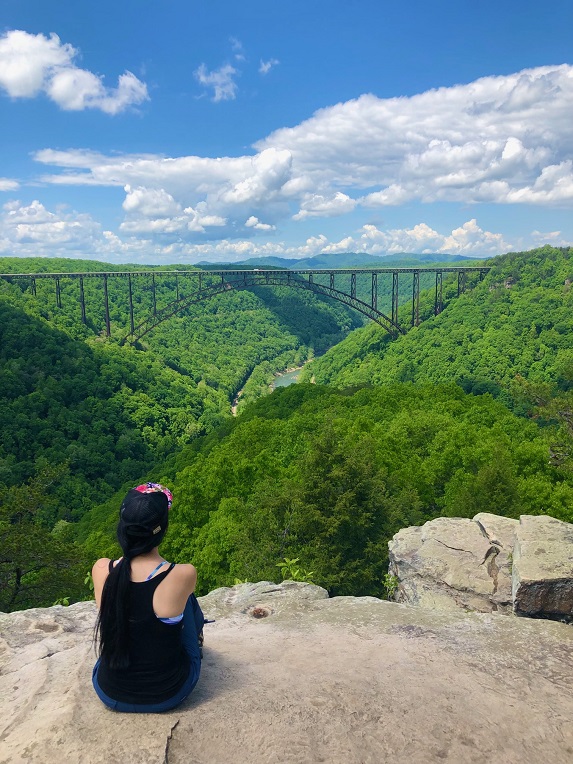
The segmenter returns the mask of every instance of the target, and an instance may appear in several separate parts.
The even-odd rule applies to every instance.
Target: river
[[[275,389],[279,387],[285,387],[298,382],[298,379],[303,367],[302,366],[297,368],[280,374],[276,376],[271,385],[271,389]]]
[[[276,375],[269,389],[273,390],[279,387],[285,387],[298,382],[298,378],[304,366],[301,366]],[[231,408],[231,412],[233,416],[237,416],[237,411],[239,400],[244,390],[240,390],[233,400]]]

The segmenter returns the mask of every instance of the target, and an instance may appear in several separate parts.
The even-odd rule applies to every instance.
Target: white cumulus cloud
[[[294,174],[312,178],[315,188],[372,189],[359,201],[366,206],[396,205],[408,200],[513,203],[560,204],[573,201],[572,175],[570,161],[573,145],[570,117],[573,112],[573,66],[561,65],[525,70],[511,75],[485,77],[469,84],[433,90],[410,97],[383,99],[368,95],[324,109],[295,127],[279,129],[255,145],[260,150],[270,147],[288,150],[292,153]],[[558,181],[559,189],[555,190],[553,180]]]
[[[300,210],[293,217],[294,220],[302,220],[309,217],[331,217],[341,215],[352,211],[356,205],[356,201],[340,191],[328,197],[320,194],[307,194],[303,197]]]
[[[358,251],[374,255],[402,253],[400,252],[459,254],[478,257],[500,254],[512,248],[511,243],[504,240],[502,234],[483,230],[477,223],[476,219],[472,219],[448,233],[441,233],[422,222],[410,228],[380,230],[376,225],[368,224],[363,226],[357,237],[345,239],[344,251]]]
[[[55,33],[48,37],[42,34],[34,35],[21,30],[11,30],[0,37],[0,85],[12,98],[31,98],[43,93],[64,110],[98,109],[109,114],[116,114],[130,106],[140,104],[149,98],[146,85],[130,72],[120,75],[117,88],[106,87],[101,76],[77,67],[73,62],[79,53],[72,45],[62,42]]]
[[[133,188],[129,185],[126,185],[124,190],[126,191],[126,197],[122,205],[124,210],[129,213],[137,213],[143,216],[168,217],[181,213],[181,206],[176,202],[172,196],[163,189],[157,189],[141,187]]]
[[[201,64],[194,73],[195,77],[199,83],[207,88],[212,88],[213,92],[212,101],[217,102],[228,100],[235,100],[238,87],[235,78],[239,73],[232,65],[228,64],[223,65],[218,69],[211,71],[208,70],[205,64]]]
[[[256,216],[250,216],[245,223],[245,227],[249,228],[253,228],[256,230],[270,231],[275,229],[275,226],[261,222]]]
[[[51,212],[36,200],[27,205],[17,201],[12,201],[5,204],[0,215],[0,232],[1,250],[8,255],[36,255],[51,254],[56,251],[72,252],[93,250],[95,244],[101,237],[101,226],[88,215],[71,212]]]
[[[204,203],[199,204],[196,210],[190,206],[183,208],[168,192],[162,189],[140,187],[135,188],[125,185],[126,197],[122,205],[127,216],[120,226],[120,232],[135,235],[153,235],[170,236],[177,239],[193,233],[198,234],[204,234],[207,229],[221,227],[226,225],[226,219],[219,216],[206,213]]]

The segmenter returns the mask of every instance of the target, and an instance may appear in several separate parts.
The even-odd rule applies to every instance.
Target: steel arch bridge
[[[448,267],[419,268],[262,270],[199,270],[99,271],[76,273],[40,273],[0,274],[0,278],[13,282],[23,282],[28,285],[32,294],[37,295],[37,280],[51,280],[54,284],[57,308],[62,308],[62,280],[71,280],[78,283],[78,300],[83,324],[87,323],[84,279],[100,279],[103,285],[103,302],[106,336],[111,336],[111,325],[109,299],[109,283],[117,278],[128,282],[129,332],[122,337],[120,344],[135,344],[156,326],[188,307],[229,291],[261,286],[286,286],[305,290],[334,299],[358,311],[377,323],[393,336],[406,333],[406,329],[398,324],[398,287],[400,274],[411,274],[412,282],[410,327],[420,324],[420,274],[435,274],[434,314],[440,314],[443,308],[443,274],[457,274],[457,295],[465,291],[469,274],[478,274],[480,280],[490,271],[489,267]],[[391,316],[378,309],[378,278],[392,278]],[[151,312],[142,319],[135,318],[134,297],[140,288],[151,292],[152,302]],[[166,277],[175,282],[173,297],[165,307],[157,308],[157,285]],[[368,301],[357,296],[357,279],[367,282]],[[350,288],[340,286],[341,277],[350,282]]]

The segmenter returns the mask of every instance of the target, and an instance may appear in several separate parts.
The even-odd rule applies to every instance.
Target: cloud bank
[[[0,212],[0,256],[81,256],[119,262],[197,262],[203,260],[231,262],[254,256],[272,255],[293,258],[310,257],[317,254],[354,251],[374,255],[408,252],[437,252],[478,256],[498,253],[512,248],[501,234],[484,231],[473,218],[452,231],[438,232],[423,222],[410,228],[382,230],[371,224],[365,225],[354,235],[333,242],[323,233],[307,238],[302,244],[292,245],[283,241],[263,242],[250,239],[236,239],[222,238],[200,242],[187,240],[185,233],[190,230],[205,233],[209,227],[223,227],[227,221],[205,215],[199,210],[189,208],[181,209],[169,196],[148,194],[145,190],[129,188],[124,206],[127,216],[118,235],[105,229],[89,215],[71,210],[49,210],[37,200],[27,205],[17,201],[6,203]],[[245,229],[267,232],[273,228],[252,215],[245,223]],[[535,231],[532,236],[550,238],[556,246],[560,245],[559,232],[545,234]],[[153,205],[154,217],[146,217],[145,212],[149,205]]]
[[[522,244],[519,240],[508,241],[499,233],[482,230],[474,213],[459,219],[462,224],[450,231],[434,231],[421,214],[418,223],[405,228],[384,230],[368,218],[384,209],[391,220],[392,208],[406,203],[521,204],[569,209],[573,204],[573,131],[569,128],[573,106],[573,66],[563,65],[524,70],[511,75],[483,78],[469,84],[437,89],[410,97],[382,99],[371,94],[326,108],[294,127],[277,130],[255,144],[253,153],[235,157],[132,155],[107,155],[87,150],[40,150],[34,160],[53,171],[38,178],[44,184],[114,186],[125,188],[124,219],[119,230],[124,245],[176,257],[234,259],[255,254],[283,254],[293,257],[324,251],[358,251],[374,254],[402,251],[431,251],[481,255],[494,254]],[[232,73],[203,70],[216,99],[232,97]],[[352,233],[335,242],[320,232],[321,220],[347,217]],[[311,221],[317,233],[293,248],[281,241],[286,225],[292,230]],[[34,70],[26,81],[20,73],[11,86],[31,93],[38,81]],[[66,47],[52,40],[50,49],[56,58]],[[562,242],[560,231],[551,231],[551,241]],[[526,242],[531,244],[540,233],[534,231]]]
[[[79,52],[70,44],[62,42],[55,33],[48,37],[42,34],[33,35],[21,30],[7,31],[0,39],[0,86],[11,98],[33,98],[42,93],[64,110],[77,111],[88,109],[97,109],[113,116],[131,106],[137,105],[148,99],[147,86],[129,71],[119,76],[117,88],[109,88],[104,85],[102,77],[75,65],[74,61]]]
[[[59,166],[61,173],[44,178],[47,182],[107,185],[138,185],[163,189],[180,200],[203,201],[224,217],[233,217],[234,208],[245,203],[287,204],[295,220],[348,213],[358,205],[367,209],[394,206],[408,201],[553,205],[570,206],[573,202],[573,131],[569,128],[573,105],[573,67],[566,65],[526,70],[510,76],[484,78],[470,84],[434,90],[408,98],[382,99],[369,95],[324,109],[295,127],[279,129],[256,144],[254,156],[230,157],[178,157],[138,156],[108,157],[88,152],[39,151],[36,157],[39,162]],[[229,66],[210,73],[205,70],[201,76],[214,88],[214,100],[235,97]]]

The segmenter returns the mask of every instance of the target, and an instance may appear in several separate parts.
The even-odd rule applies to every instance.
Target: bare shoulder
[[[101,578],[102,576],[105,577],[109,571],[109,563],[111,562],[110,558],[101,558],[96,561],[92,567],[92,576],[95,580],[96,577]]]
[[[176,580],[187,589],[189,593],[193,592],[195,588],[197,580],[197,572],[195,568],[192,564],[177,564],[173,570],[173,574],[175,572]]]
[[[108,558],[101,558],[96,561],[92,567],[92,577],[94,585],[94,593],[97,605],[99,607],[101,600],[101,593],[109,572],[109,563],[112,561]]]
[[[177,576],[184,580],[196,580],[197,576],[197,572],[195,567],[191,564],[176,564],[174,570]]]

